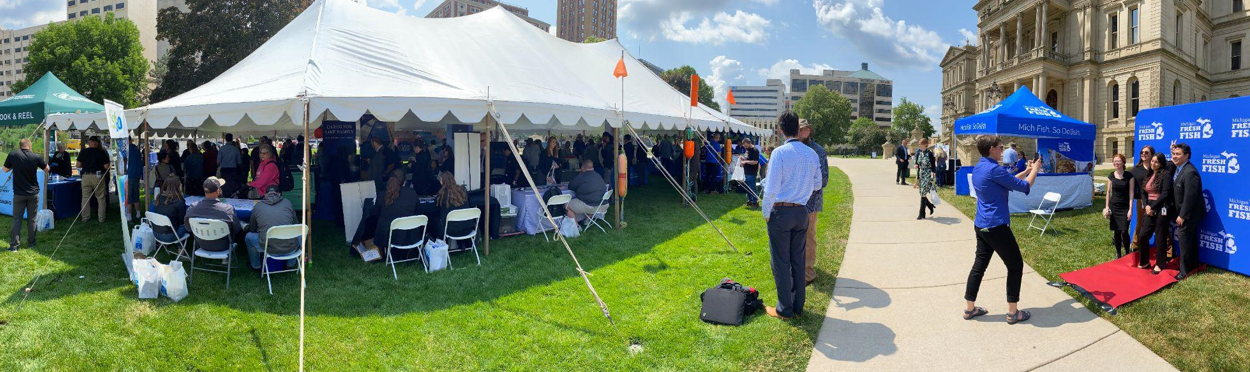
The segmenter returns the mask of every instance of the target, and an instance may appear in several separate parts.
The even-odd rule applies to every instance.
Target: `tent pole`
[[[310,213],[309,194],[309,175],[311,171],[310,162],[310,147],[307,143],[309,138],[309,101],[306,97],[301,97],[303,102],[303,122],[305,143],[301,143],[304,153],[302,179],[302,205],[301,216],[304,232],[304,236],[301,242],[306,262],[311,264],[311,254],[309,217]],[[305,325],[304,320],[306,280],[305,275],[306,270],[300,269],[300,315],[299,338],[299,371],[304,371],[304,341]]]
[[[486,129],[482,136],[486,136],[485,157],[485,167],[484,174],[485,178],[483,182],[485,185],[484,195],[485,223],[485,229],[486,233],[483,236],[485,254],[489,257],[490,251],[490,242],[491,198],[491,170],[491,160],[492,156],[491,151],[492,145],[490,139],[493,117],[488,114],[486,121]],[[490,87],[488,87],[488,102],[490,99]]]
[[[615,164],[614,170],[618,173],[611,176],[617,179],[617,192],[614,193],[615,215],[615,224],[614,226],[616,230],[621,230],[622,208],[622,202],[619,190],[623,186],[619,184],[621,181],[618,176],[622,169],[615,169],[621,167],[618,160],[621,154],[621,140],[619,134],[619,127],[613,127],[613,141],[614,153],[612,161]],[[625,170],[627,176],[624,182],[628,184],[628,169]]]
[[[43,148],[42,153],[45,164],[49,163],[49,131],[46,125],[47,121],[46,116],[44,120],[40,125],[43,130],[42,136],[43,138]],[[50,205],[48,196],[50,195],[47,185],[49,177],[49,172],[44,172],[43,183],[45,185],[41,191],[44,201],[44,207],[48,208]]]
[[[149,165],[149,161],[148,158],[150,149],[149,144],[149,125],[145,118],[142,124],[142,131],[143,151],[141,155],[143,167],[143,170],[140,178],[145,194],[143,205],[143,214],[148,210],[151,197],[152,196],[145,193],[150,191],[147,186],[148,184],[148,174],[147,169]]]

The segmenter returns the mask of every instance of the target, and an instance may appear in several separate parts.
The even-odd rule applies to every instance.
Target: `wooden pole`
[[[302,143],[304,157],[303,161],[304,167],[302,174],[303,183],[302,188],[302,201],[301,222],[304,234],[301,242],[306,262],[311,264],[310,223],[309,182],[310,164],[310,147],[307,143]],[[305,275],[306,269],[300,269],[300,320],[299,333],[300,337],[299,344],[299,370],[304,371],[304,341],[305,327],[304,320],[306,279]],[[305,142],[309,140],[309,101],[303,96],[303,121]]]
[[[612,174],[611,177],[617,180],[617,189],[614,193],[614,202],[616,211],[615,216],[615,223],[614,228],[617,230],[621,230],[622,209],[622,200],[619,191],[622,185],[618,184],[621,182],[618,175],[622,170],[617,168],[621,166],[618,160],[621,154],[621,141],[619,135],[619,127],[613,127],[613,140],[614,154],[611,162],[616,166],[612,167],[616,174]],[[625,182],[628,183],[628,177],[627,175]],[[621,125],[625,125],[623,121]]]

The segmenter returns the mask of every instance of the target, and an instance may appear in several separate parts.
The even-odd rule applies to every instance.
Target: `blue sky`
[[[924,105],[936,126],[940,121],[940,61],[949,45],[961,45],[976,34],[976,15],[972,8],[974,0],[618,0],[618,36],[631,53],[665,68],[687,65],[695,67],[703,78],[717,88],[718,99],[723,99],[724,86],[761,84],[769,77],[784,78],[792,67],[812,71],[828,68],[848,70],[858,69],[861,62],[868,62],[872,70],[894,81],[895,103],[905,97]],[[65,2],[60,0],[0,0],[0,26],[11,28],[65,19]],[[421,17],[442,2],[437,0],[358,0],[376,8]],[[556,0],[513,0],[505,2],[530,9],[530,16],[552,24],[556,23]]]

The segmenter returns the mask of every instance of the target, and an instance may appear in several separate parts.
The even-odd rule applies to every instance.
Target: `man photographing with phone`
[[[1008,306],[1007,323],[1014,324],[1027,320],[1032,316],[1026,311],[1017,309],[1022,278],[1023,262],[1019,247],[1010,227],[1010,217],[1008,198],[1010,191],[1017,191],[1028,195],[1042,165],[1040,158],[1035,159],[1020,173],[1012,175],[1006,167],[1000,166],[1004,149],[999,138],[995,136],[983,135],[976,138],[976,146],[983,159],[974,167],[971,177],[973,187],[977,196],[977,206],[974,224],[977,244],[974,264],[969,275],[965,294],[966,306],[963,317],[966,321],[988,313],[986,309],[974,305],[982,280],[993,254],[997,252],[1007,269],[1007,298]]]

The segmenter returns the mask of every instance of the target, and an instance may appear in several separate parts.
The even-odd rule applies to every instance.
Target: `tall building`
[[[592,36],[604,39],[616,39],[617,0],[558,0],[557,17],[557,37],[570,41],[579,43]]]
[[[111,13],[117,18],[131,20],[138,28],[144,57],[152,64],[162,55],[167,52],[168,44],[157,40],[157,9],[169,6],[178,6],[186,10],[185,0],[65,0],[67,6],[66,21],[73,21],[93,16],[101,16]],[[15,82],[25,79],[24,66],[28,56],[28,49],[36,33],[48,25],[38,25],[15,30],[0,29],[0,97],[13,96],[16,92],[11,91],[10,86]]]
[[[850,100],[852,108],[851,119],[855,120],[860,117],[872,118],[879,126],[887,127],[891,125],[892,117],[892,81],[873,72],[868,69],[868,63],[862,63],[860,70],[854,71],[832,70],[823,70],[820,75],[804,75],[797,69],[790,70],[791,90],[790,96],[792,104],[796,104],[806,93],[810,86],[823,85],[831,91],[840,93]]]
[[[768,119],[775,120],[786,108],[786,98],[785,85],[781,79],[768,79],[764,86],[731,86],[735,99],[736,105],[727,105],[727,112],[730,116],[740,120],[759,119]]]
[[[424,17],[427,18],[451,18],[475,14],[497,6],[502,7],[506,10],[519,16],[533,25],[544,31],[549,31],[551,25],[533,18],[529,17],[528,9],[492,0],[445,0]]]
[[[978,13],[978,47],[952,47],[943,60],[943,98],[948,108],[943,114],[943,137],[949,139],[954,120],[986,109],[1021,87],[1026,87],[1053,108],[1069,116],[1097,125],[1096,160],[1103,161],[1120,152],[1132,158],[1136,113],[1147,108],[1234,97],[1250,93],[1250,68],[1243,63],[1244,42],[1250,35],[1250,12],[1246,11],[1245,0],[1188,0],[1166,1],[1102,0],[1071,1],[1049,0],[979,1],[972,9]],[[975,160],[975,151],[961,144],[959,157]]]

